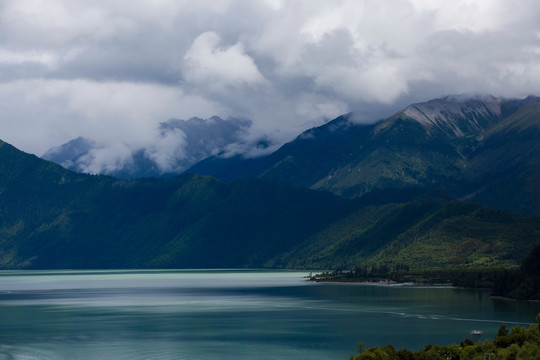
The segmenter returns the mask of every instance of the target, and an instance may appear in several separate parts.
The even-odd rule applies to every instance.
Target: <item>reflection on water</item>
[[[343,285],[307,283],[302,272],[224,271],[70,271],[0,272],[0,359],[289,359],[345,359],[356,351],[355,344],[362,341],[369,346],[392,344],[399,348],[405,347],[417,349],[428,343],[456,343],[467,337],[472,329],[484,330],[484,337],[493,337],[500,322],[529,324],[540,309],[540,305],[490,299],[485,291],[432,287]]]

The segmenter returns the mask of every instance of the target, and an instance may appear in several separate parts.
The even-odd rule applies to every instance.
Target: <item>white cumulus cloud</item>
[[[220,36],[214,32],[204,32],[196,38],[184,57],[185,65],[185,76],[187,80],[212,87],[219,86],[235,86],[245,84],[256,84],[261,83],[264,79],[252,58],[245,53],[244,47],[240,42],[227,47],[220,46]]]

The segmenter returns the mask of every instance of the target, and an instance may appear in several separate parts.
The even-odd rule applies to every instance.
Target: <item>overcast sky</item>
[[[0,138],[25,151],[40,155],[50,148],[80,136],[112,144],[118,152],[152,144],[158,135],[158,123],[173,118],[243,117],[253,121],[251,137],[264,134],[278,142],[292,139],[303,130],[350,111],[355,111],[358,121],[374,121],[412,102],[424,101],[449,94],[484,93],[508,97],[523,97],[529,94],[540,94],[540,2],[536,0],[487,0],[483,1],[439,0],[303,0],[169,0],[124,1],[110,0],[0,0]]]

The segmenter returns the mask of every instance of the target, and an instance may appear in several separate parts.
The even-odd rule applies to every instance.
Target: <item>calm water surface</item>
[[[393,344],[398,348],[418,349],[429,343],[441,344],[458,343],[469,336],[472,329],[484,330],[483,339],[494,336],[500,323],[529,325],[540,310],[540,305],[490,299],[485,291],[435,287],[317,284],[304,281],[305,272],[238,271],[0,271],[0,359],[80,359],[84,360],[115,359],[284,359],[344,359],[356,351],[356,343],[363,342],[370,346]]]

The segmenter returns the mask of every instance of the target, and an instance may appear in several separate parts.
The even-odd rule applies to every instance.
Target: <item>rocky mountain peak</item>
[[[421,124],[429,134],[437,130],[442,131],[452,136],[463,137],[467,135],[480,133],[490,127],[502,118],[502,109],[503,99],[488,95],[476,96],[471,96],[457,95],[436,99],[426,102],[414,104],[409,106],[400,113],[401,116],[415,120]]]
[[[180,173],[191,166],[209,156],[225,151],[230,147],[243,145],[245,135],[252,123],[248,120],[237,118],[230,118],[226,120],[214,116],[207,119],[193,117],[188,120],[172,119],[158,124],[158,134],[153,141],[139,148],[131,149],[126,146],[120,145],[124,152],[118,152],[118,144],[112,143],[102,143],[82,137],[77,138],[47,151],[41,158],[57,163],[66,168],[79,172],[98,173],[116,176],[121,178],[152,177],[165,177]]]
[[[42,155],[42,158],[46,160],[52,161],[66,168],[76,168],[76,163],[78,159],[88,153],[93,148],[100,146],[96,141],[82,137],[78,137],[73,139],[62,145],[49,149],[46,153]]]

